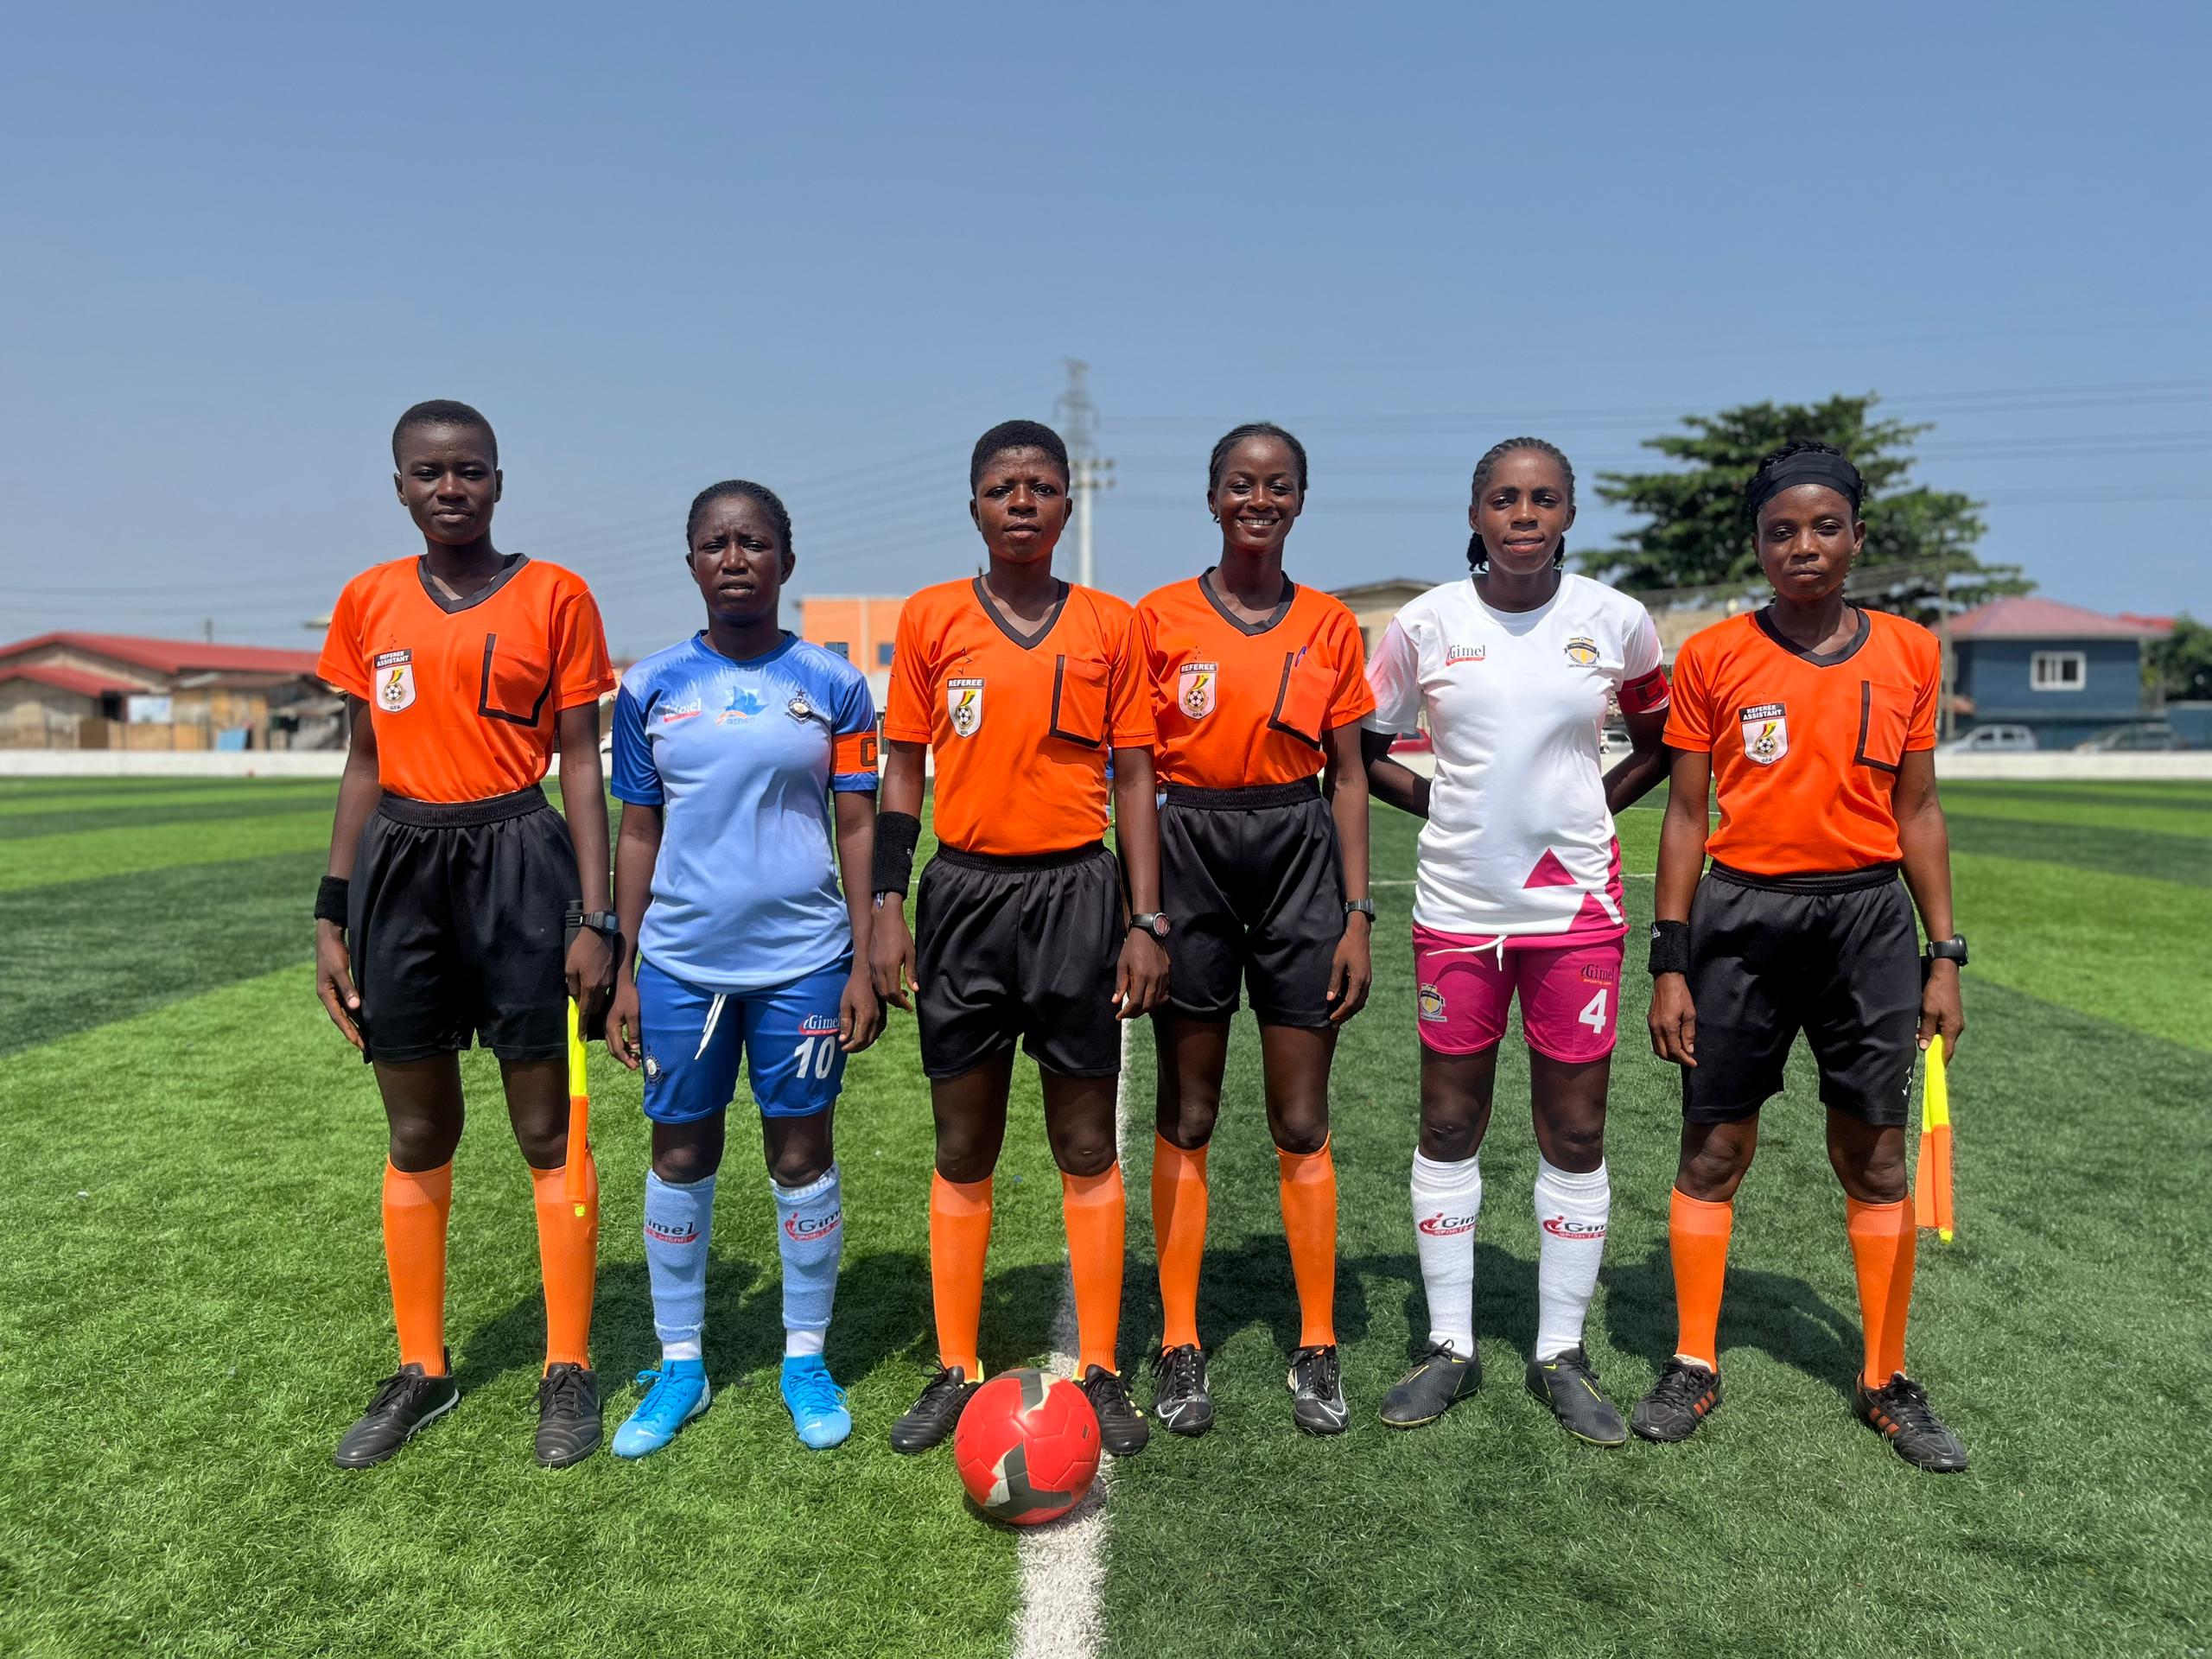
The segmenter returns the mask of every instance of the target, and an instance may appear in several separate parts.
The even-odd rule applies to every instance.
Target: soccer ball
[[[995,1519],[1015,1525],[1032,1525],[1063,1516],[1083,1498],[1096,1478],[1101,1458],[1100,1427],[1090,1402],[1076,1384],[1025,1368],[1002,1374],[982,1384],[962,1413],[954,1437],[955,1462],[964,1488],[978,1506]]]

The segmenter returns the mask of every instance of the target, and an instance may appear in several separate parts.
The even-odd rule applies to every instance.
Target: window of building
[[[893,661],[893,645],[889,642],[879,643],[877,650],[877,663],[880,667],[890,667]]]
[[[2086,652],[2069,651],[2038,651],[2032,653],[2031,665],[2031,683],[2032,689],[2044,691],[2077,691],[2083,689],[2086,678]]]
[[[849,642],[832,640],[825,642],[824,649],[842,658],[849,658],[850,654]]]

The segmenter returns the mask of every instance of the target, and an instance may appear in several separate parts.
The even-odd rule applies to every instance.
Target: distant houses
[[[2143,670],[2144,645],[2171,631],[2164,619],[2112,616],[2044,598],[2004,597],[1957,615],[1948,628],[1955,658],[1953,686],[1958,733],[1995,725],[2025,727],[2042,749],[2064,749],[2129,721],[2157,713],[2147,704]]]
[[[315,677],[315,652],[60,631],[0,645],[0,748],[149,750],[331,748],[342,747],[342,700]]]

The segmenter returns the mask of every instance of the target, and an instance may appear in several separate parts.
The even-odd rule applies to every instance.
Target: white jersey
[[[1368,662],[1368,677],[1378,706],[1365,725],[1377,731],[1410,733],[1424,712],[1436,760],[1428,819],[1420,836],[1414,922],[1434,931],[1481,938],[1558,935],[1546,943],[1616,938],[1625,931],[1614,822],[1605,800],[1599,739],[1611,695],[1639,713],[1666,707],[1666,689],[1656,626],[1640,602],[1592,579],[1567,573],[1548,605],[1522,613],[1492,610],[1468,577],[1432,589],[1401,609]]]

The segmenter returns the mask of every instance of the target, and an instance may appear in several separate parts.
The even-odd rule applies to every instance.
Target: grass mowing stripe
[[[230,803],[245,804],[288,800],[295,810],[310,804],[335,801],[336,779],[259,779],[213,782],[188,779],[188,785],[155,791],[120,793],[105,787],[89,787],[81,782],[67,790],[28,796],[0,795],[0,822],[49,813],[101,810],[130,817],[180,806]]]
[[[2122,805],[2104,802],[2082,802],[2060,799],[2033,801],[2010,798],[1993,799],[1972,795],[1956,798],[1945,791],[1942,799],[1948,816],[1999,818],[2016,823],[2111,830],[2127,830],[2212,840],[2212,808],[2198,804],[2134,803]]]
[[[79,807],[68,810],[0,816],[0,842],[105,830],[145,830],[158,827],[246,820],[309,812],[319,816],[327,833],[334,803],[331,791],[325,790],[319,794],[194,802]]]
[[[2212,963],[2203,943],[2212,932],[2212,890],[2159,880],[1973,852],[1955,852],[1953,858],[1959,924],[1974,945],[1970,978],[1985,979],[2204,1052],[2212,1052]]]
[[[1983,854],[2127,876],[2154,874],[2158,880],[2199,887],[2212,886],[2212,837],[2163,834],[2132,830],[2103,830],[2083,824],[2027,823],[2008,818],[1980,817],[1948,810],[1946,817],[1954,854]]]
[[[207,864],[186,865],[0,893],[0,1057],[96,1027],[289,963],[299,965],[289,979],[296,1001],[322,1018],[312,999],[313,895],[327,855],[320,850]]]
[[[178,866],[206,864],[250,857],[321,849],[327,856],[331,834],[331,808],[321,806],[261,817],[204,823],[185,827],[116,827],[29,837],[13,842],[0,866],[0,892],[45,887]]]
[[[1941,792],[1947,804],[1955,796],[1977,799],[2012,800],[2040,804],[2056,802],[2117,806],[2212,807],[2212,784],[2182,781],[2079,783],[2063,781],[2041,782],[1941,781]]]

